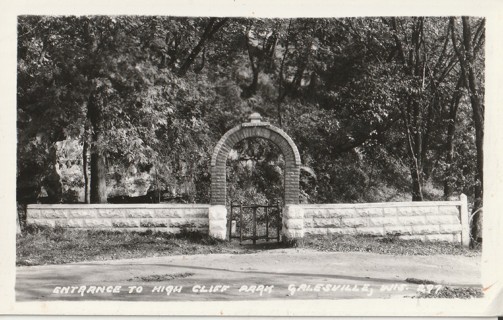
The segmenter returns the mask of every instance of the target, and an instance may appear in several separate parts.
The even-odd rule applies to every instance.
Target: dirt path
[[[425,256],[395,256],[367,253],[331,253],[294,249],[276,249],[257,253],[236,255],[228,254],[177,256],[79,263],[63,265],[52,265],[17,268],[16,296],[18,301],[41,300],[117,300],[140,301],[201,300],[303,299],[378,298],[412,296],[423,290],[439,290],[444,285],[480,287],[480,257],[470,257],[445,255]],[[439,284],[427,286],[405,282],[409,278],[433,281]]]

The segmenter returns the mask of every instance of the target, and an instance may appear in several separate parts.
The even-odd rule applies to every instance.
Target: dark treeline
[[[49,202],[66,201],[57,167],[56,143],[68,139],[80,141],[83,178],[77,184],[86,190],[86,202],[107,203],[107,183],[121,180],[120,168],[130,168],[156,176],[151,188],[159,193],[183,182],[191,185],[180,200],[207,203],[209,199],[209,162],[213,146],[227,130],[245,121],[251,112],[259,112],[265,120],[285,130],[297,144],[302,158],[301,185],[302,201],[318,203],[448,199],[463,192],[468,195],[474,212],[473,234],[479,239],[483,189],[484,70],[485,20],[472,17],[395,17],[324,19],[300,19],[189,18],[124,16],[100,16],[66,17],[24,16],[18,18],[18,202],[36,202],[42,186],[46,191]],[[282,196],[283,160],[276,147],[264,141],[247,140],[239,144],[229,157],[228,173],[230,198],[235,200],[274,201]]]

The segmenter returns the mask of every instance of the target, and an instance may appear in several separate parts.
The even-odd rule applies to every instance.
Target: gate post
[[[461,202],[460,211],[460,218],[462,227],[461,236],[462,237],[461,241],[463,246],[465,247],[469,247],[470,243],[470,224],[468,211],[467,202],[467,197],[465,194],[461,194],[460,197],[460,204]]]
[[[286,204],[283,211],[283,222],[282,220],[283,228],[282,232],[284,239],[284,241],[288,241],[305,237],[304,236],[304,209],[299,205]]]
[[[212,205],[209,209],[209,235],[215,238],[225,240],[227,231],[227,208],[223,205]]]

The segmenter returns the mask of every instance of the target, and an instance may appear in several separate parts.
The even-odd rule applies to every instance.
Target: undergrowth
[[[178,234],[148,231],[143,232],[129,231],[95,230],[81,230],[57,228],[52,229],[28,226],[17,238],[17,266],[27,265],[62,264],[83,261],[109,260],[160,256],[229,253],[236,254],[249,253],[265,250],[283,248],[300,248],[331,252],[368,252],[395,255],[424,255],[445,254],[471,256],[480,255],[480,249],[469,249],[456,244],[441,242],[424,242],[413,240],[403,240],[393,236],[386,237],[339,235],[307,236],[302,239],[280,243],[272,242],[253,245],[245,243],[241,246],[237,241],[230,242],[216,239],[200,232],[185,230]]]
[[[95,230],[77,230],[57,228],[52,229],[30,227],[25,229],[23,233],[17,237],[16,247],[17,253],[17,265],[27,265],[60,264],[83,261],[100,260],[108,260],[176,255],[210,254],[215,253],[240,253],[253,251],[252,249],[243,247],[221,240],[216,239],[200,232],[190,231],[183,231],[178,234],[170,234],[162,232],[144,231],[146,232]]]
[[[329,235],[311,236],[298,240],[296,246],[303,248],[308,248],[320,251],[335,252],[369,252],[382,254],[401,255],[430,255],[441,254],[475,256],[480,254],[480,248],[472,249],[466,248],[459,244],[444,242],[425,242],[418,240],[405,240],[393,235],[383,237],[364,235],[337,235]]]

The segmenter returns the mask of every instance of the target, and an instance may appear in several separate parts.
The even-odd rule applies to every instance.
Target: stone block
[[[413,225],[412,228],[412,233],[415,234],[438,234],[440,231],[439,225]]]
[[[298,239],[304,237],[304,232],[303,228],[302,230],[292,229],[294,230],[286,229],[285,228],[282,230],[282,234],[287,240]]]
[[[331,218],[323,219],[319,218],[321,219],[313,219],[313,226],[317,228],[328,228],[341,227],[342,225],[341,218]]]
[[[283,217],[287,219],[303,219],[304,217],[304,210],[301,206],[297,205],[285,205],[285,207],[283,209]]]
[[[386,217],[397,216],[398,214],[397,208],[393,207],[385,208],[387,207],[383,208],[383,215]]]
[[[441,241],[450,242],[454,242],[455,237],[451,234],[433,234],[431,235],[426,235],[425,238],[428,241]]]
[[[367,218],[342,218],[341,221],[341,225],[345,227],[365,227],[369,226],[369,219]]]
[[[422,225],[426,224],[426,220],[425,216],[399,216],[398,219],[398,224],[401,225]]]
[[[89,209],[87,212],[86,210],[78,209],[63,209],[60,211],[64,212],[64,217],[70,219],[78,219],[89,218],[93,218],[96,216],[88,214],[88,211],[93,210],[94,209]]]
[[[384,229],[384,227],[358,227],[356,228],[356,232],[357,234],[372,235],[381,235],[381,236],[385,234]]]
[[[304,211],[304,217],[307,218],[322,218],[322,210],[318,209],[310,208],[305,208]]]
[[[291,229],[302,230],[304,226],[304,222],[303,219],[285,219],[284,222],[284,227],[288,228],[286,229]]]
[[[370,227],[374,227],[392,225],[398,225],[398,219],[396,216],[392,216],[388,217],[384,216],[386,217],[370,217],[369,220],[368,226]]]
[[[124,209],[124,212],[125,218],[130,218],[135,219],[140,218],[140,215],[138,213],[138,209],[132,208],[127,208],[129,209]]]
[[[128,218],[124,219],[111,219],[111,221],[112,227],[119,228],[129,228],[140,227],[140,219]]]
[[[58,221],[57,220],[56,225],[57,227],[68,228],[84,228],[84,219],[62,219]]]
[[[189,228],[197,227],[208,226],[208,218],[172,218],[174,219],[169,219],[169,225],[170,227]]]
[[[450,233],[452,234],[457,233],[461,233],[462,229],[462,228],[461,224],[446,224],[442,225],[439,225],[439,233],[443,234],[446,233]]]
[[[360,208],[356,209],[357,214],[362,217],[369,217],[382,216],[384,215],[383,210],[383,208],[376,208],[368,207],[366,208]]]
[[[304,221],[304,228],[313,228],[314,226],[314,219],[310,218],[305,218]]]
[[[225,206],[223,205],[213,205],[215,206],[210,206],[208,215],[210,222],[213,220],[226,220],[227,214],[227,210]]]
[[[56,225],[56,221],[58,220],[50,219],[35,219],[29,218],[27,222],[30,225],[34,225],[42,227],[47,227],[54,228]]]
[[[327,235],[328,234],[335,234],[350,235],[354,235],[357,233],[356,228],[326,228]]]
[[[425,241],[426,237],[425,235],[403,235],[398,237],[401,239],[406,240],[416,240]]]
[[[37,209],[31,209],[29,206],[27,209],[27,217],[30,218],[36,219],[41,218],[41,210]]]
[[[327,229],[325,228],[304,228],[304,234],[319,235],[323,235],[327,234]]]
[[[426,224],[460,224],[460,221],[458,217],[454,215],[428,215],[425,220]]]
[[[166,227],[170,226],[169,219],[163,218],[142,218],[144,219],[140,219],[140,227],[145,227],[149,228],[158,227],[163,228],[161,227]]]
[[[107,218],[126,218],[126,213],[125,215],[126,209],[122,208],[114,208],[109,210],[108,210],[107,214]]]
[[[182,210],[178,209],[170,208],[163,208],[161,209],[156,209],[153,213],[156,218],[177,218],[182,217]]]
[[[216,232],[225,231],[227,230],[226,225],[226,220],[210,220],[208,225],[209,227],[210,232]]]
[[[457,234],[454,234],[453,237],[453,242],[458,243],[462,243],[462,237],[461,233]]]
[[[227,236],[226,230],[213,230],[210,227],[209,231],[209,234],[210,236],[218,239],[225,240]]]
[[[416,206],[404,207],[406,206],[397,208],[397,215],[402,216],[409,216],[434,215],[438,214],[438,210],[436,206],[428,206],[422,207]]]
[[[384,226],[384,230],[385,234],[393,235],[396,234],[407,235],[411,235],[412,233],[412,227],[410,226],[398,225],[400,226]]]
[[[328,215],[326,216],[327,218],[344,217],[357,217],[359,216],[355,208],[331,208],[327,210]]]
[[[439,214],[444,215],[451,215],[458,216],[460,211],[458,206],[452,205],[454,206],[439,206],[438,209]]]
[[[156,214],[154,210],[152,209],[139,209],[138,212],[138,218],[156,218]]]
[[[83,219],[81,224],[83,228],[107,228],[112,227],[112,224],[110,219]]]
[[[184,210],[184,217],[191,218],[208,219],[209,213],[209,209],[205,208],[189,208]]]
[[[180,228],[175,228],[169,227],[167,228],[163,228],[164,231],[170,234],[178,234],[182,231],[181,230]],[[147,229],[156,230],[160,230],[157,228],[149,228]]]
[[[69,209],[41,209],[40,212],[39,218],[42,219],[63,219],[67,218],[68,213]]]
[[[355,209],[351,208],[344,209],[330,208],[308,208],[310,209],[305,209],[305,216],[307,216],[315,218],[327,218],[348,217],[355,217],[356,213]]]

